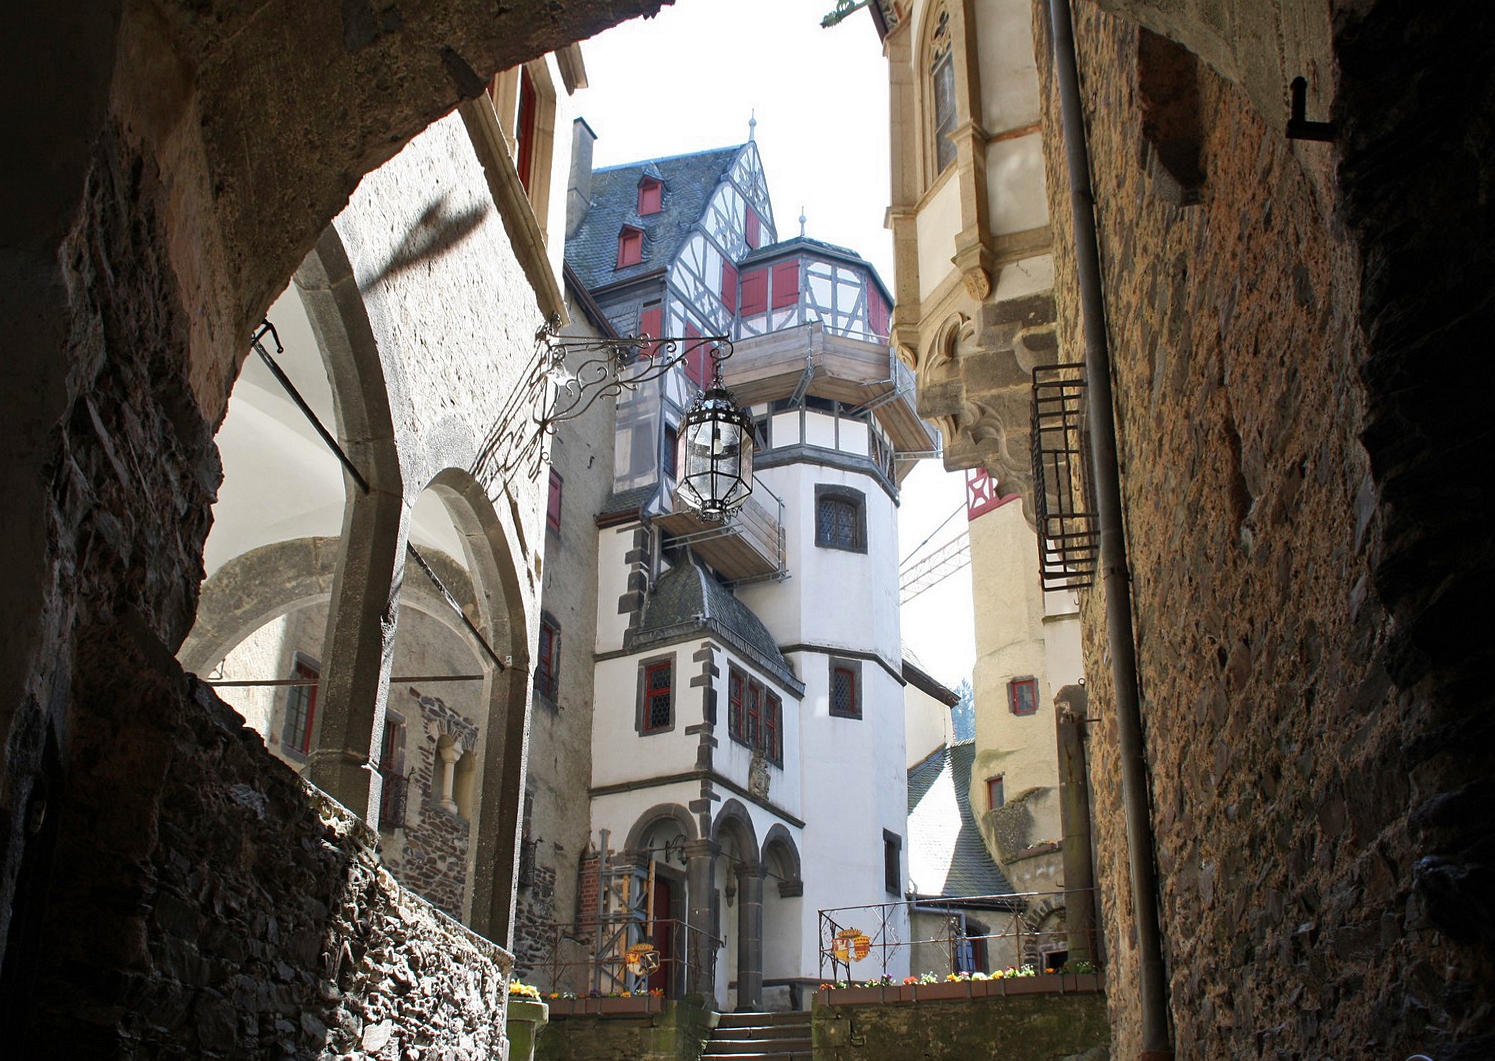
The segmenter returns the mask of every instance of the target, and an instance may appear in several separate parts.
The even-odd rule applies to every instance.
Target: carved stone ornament
[[[991,282],[989,273],[982,267],[974,267],[964,271],[962,278],[967,293],[974,299],[978,301],[985,300],[991,291]]]
[[[770,778],[766,759],[762,750],[754,750],[748,773],[748,789],[752,795],[761,799],[767,799],[769,790]]]

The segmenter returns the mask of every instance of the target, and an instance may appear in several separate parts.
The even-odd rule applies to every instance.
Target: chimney
[[[572,154],[568,186],[566,210],[566,237],[570,238],[582,222],[591,204],[593,146],[597,136],[584,119],[578,117],[573,121]]]

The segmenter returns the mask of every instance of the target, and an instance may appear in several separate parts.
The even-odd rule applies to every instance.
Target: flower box
[[[882,1002],[884,988],[880,986],[871,986],[867,987],[853,987],[833,989],[829,994],[829,1000],[831,1004],[851,1005],[856,1004],[873,1004]]]
[[[661,996],[647,995],[638,995],[627,997],[587,997],[571,999],[549,999],[550,1018],[590,1016],[634,1016],[663,1013],[664,1000]]]
[[[915,999],[919,1001],[937,1001],[966,1000],[971,997],[970,983],[962,980],[914,984]]]

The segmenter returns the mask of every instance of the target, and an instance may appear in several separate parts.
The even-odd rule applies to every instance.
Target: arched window
[[[941,174],[956,158],[956,148],[949,135],[954,129],[956,118],[956,87],[949,11],[942,6],[935,15],[929,50],[929,90],[932,146],[931,151],[935,161],[934,174]]]

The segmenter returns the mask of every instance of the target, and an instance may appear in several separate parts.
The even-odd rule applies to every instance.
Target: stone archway
[[[727,955],[729,962],[735,956],[737,984],[735,1006],[738,1011],[753,1011],[762,1009],[763,953],[763,889],[764,873],[755,829],[746,807],[735,798],[725,802],[712,825],[712,837],[727,860],[723,897],[729,905],[736,904],[737,912],[734,934],[727,934]]]

